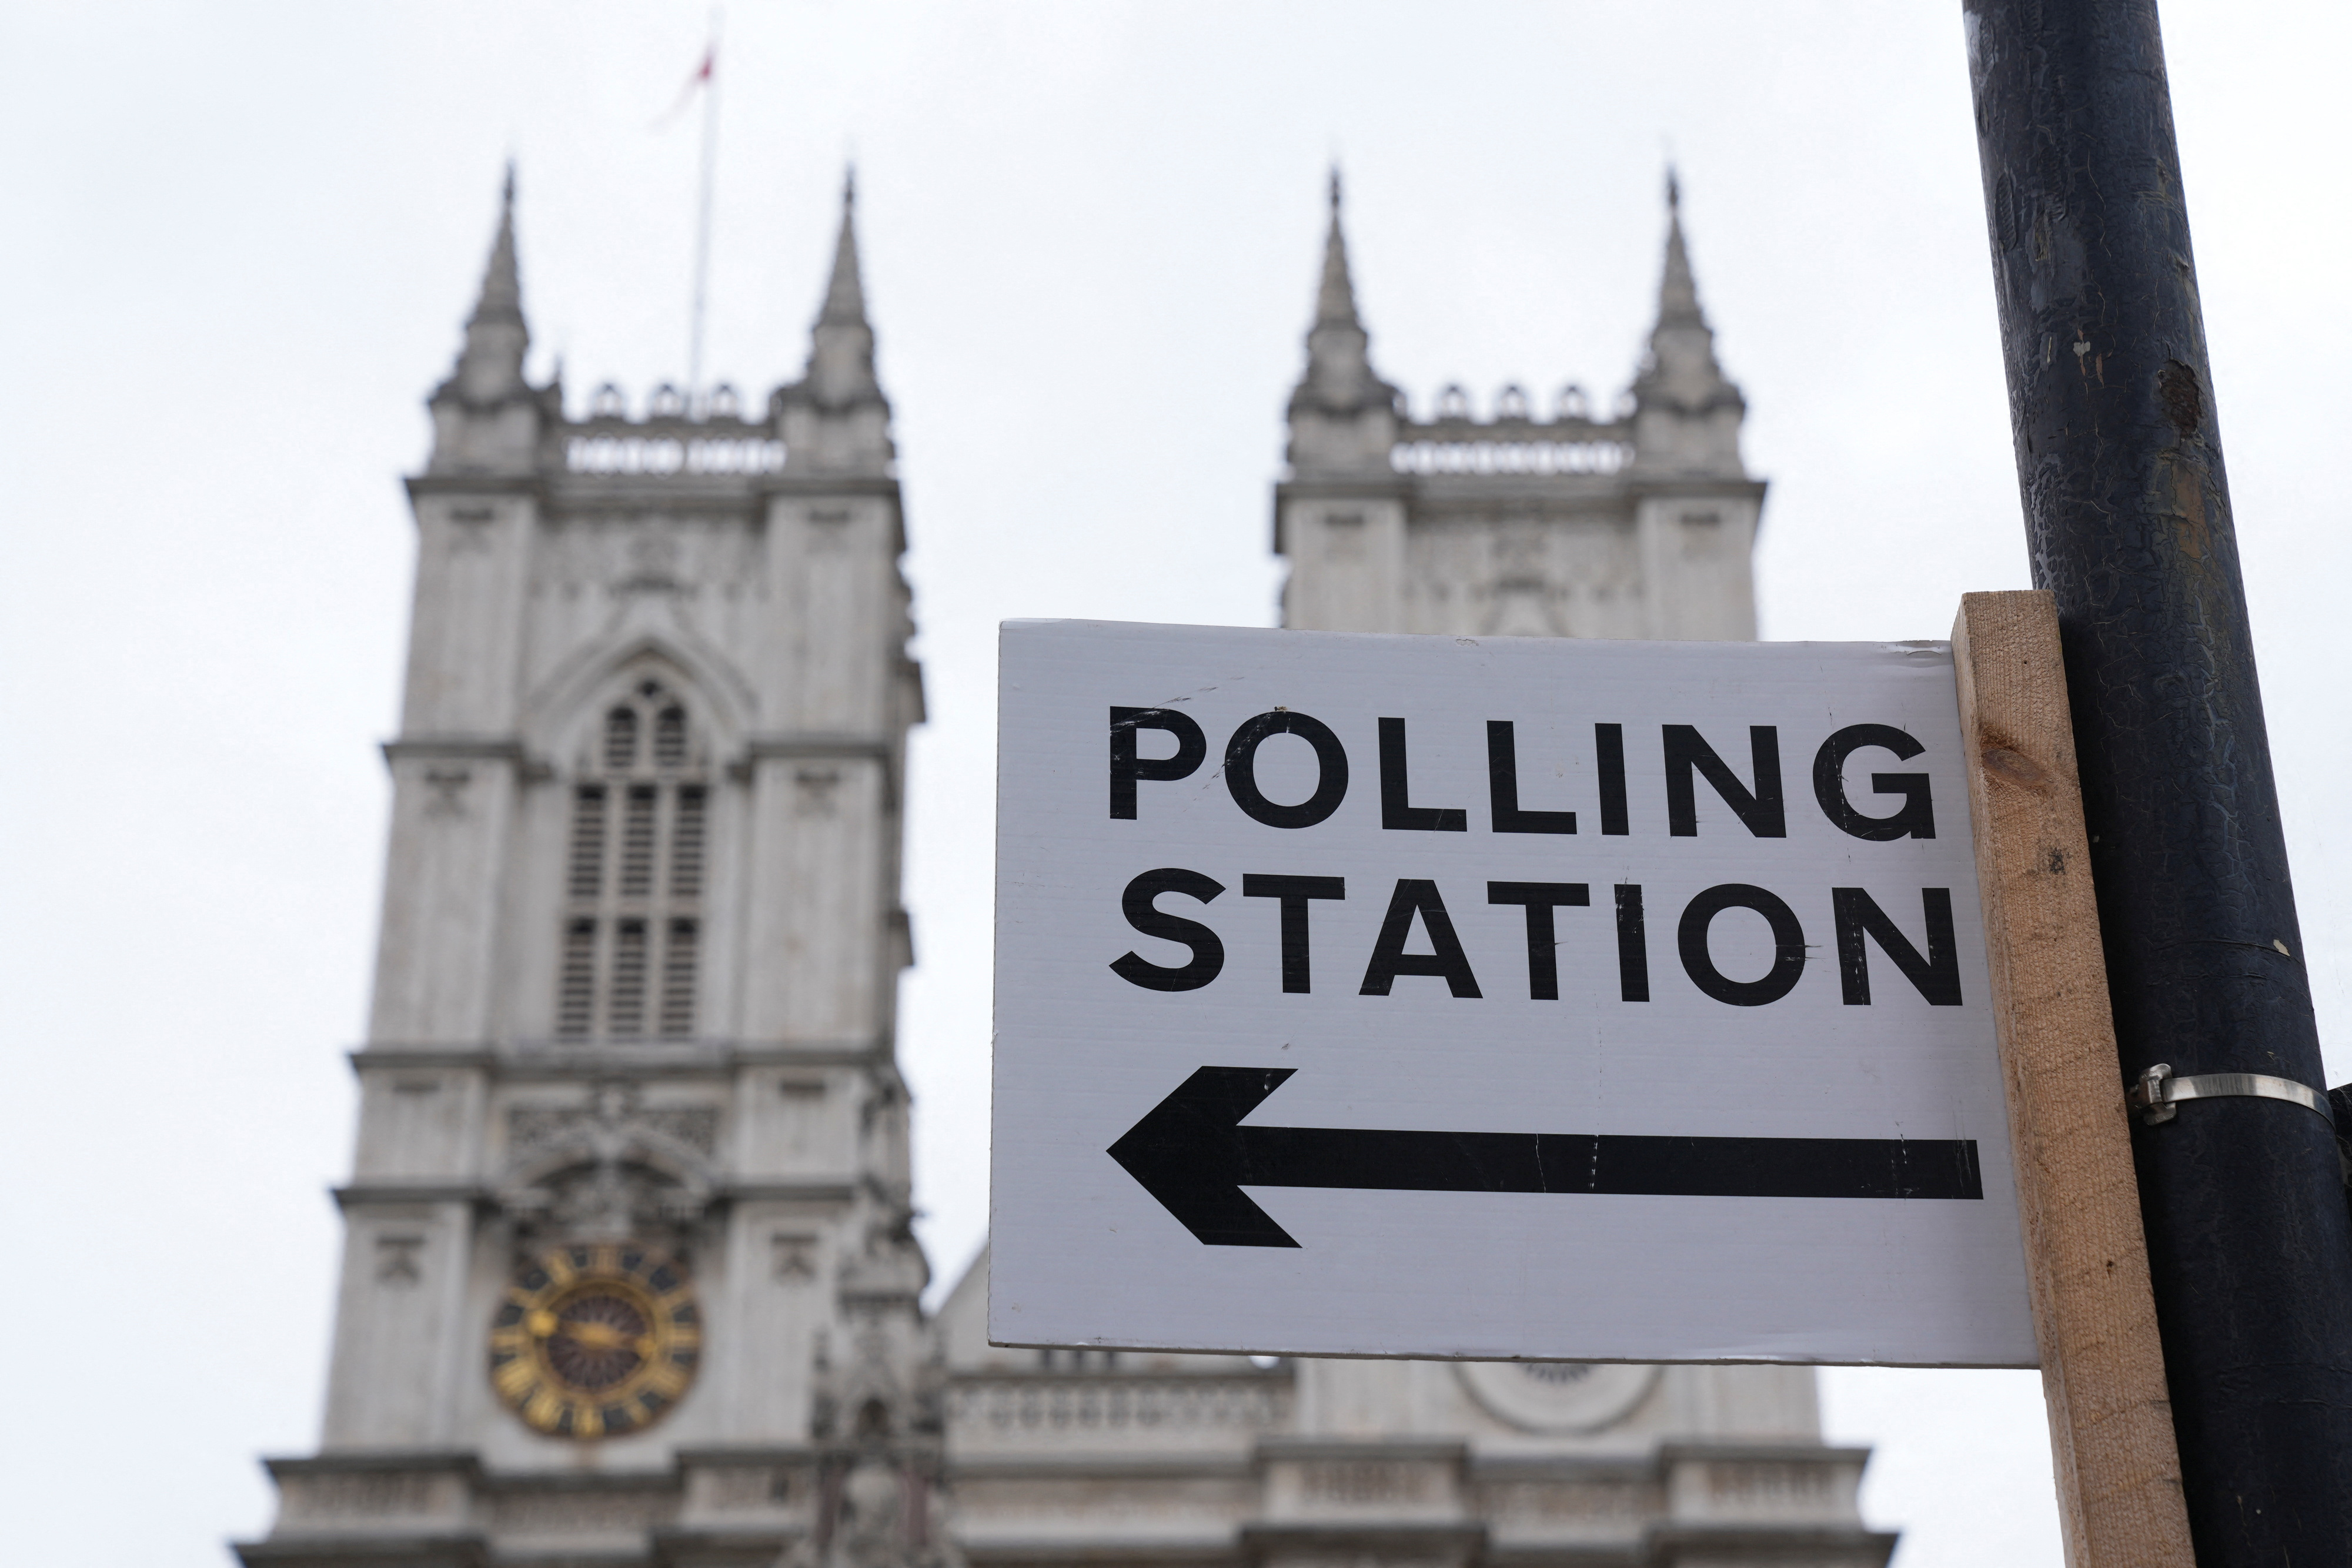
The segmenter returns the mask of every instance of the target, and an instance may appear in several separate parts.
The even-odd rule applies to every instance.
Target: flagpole
[[[704,67],[704,114],[701,148],[699,202],[692,299],[687,400],[689,414],[703,406],[701,382],[715,171],[715,146],[718,120],[718,81],[716,61],[721,11],[714,6],[711,15],[710,38]]]

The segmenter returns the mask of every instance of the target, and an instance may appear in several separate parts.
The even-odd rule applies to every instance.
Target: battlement
[[[642,413],[633,415],[625,392],[609,381],[597,388],[583,418],[563,418],[546,451],[560,455],[550,462],[567,475],[593,478],[752,478],[786,473],[793,453],[782,436],[791,418],[792,387],[772,393],[764,417],[746,417],[740,397],[730,384],[721,383],[698,400],[666,381],[646,397]]]
[[[775,437],[774,421],[742,418],[738,396],[731,385],[720,383],[695,408],[675,384],[663,382],[648,398],[643,418],[631,419],[623,390],[609,381],[596,390],[585,419],[565,421],[562,432],[562,467],[572,475],[643,476],[752,476],[782,473],[789,456],[784,443]]]
[[[1523,389],[1511,383],[1498,392],[1490,419],[1479,420],[1472,409],[1467,392],[1457,382],[1443,389],[1430,418],[1414,420],[1405,395],[1397,396],[1398,438],[1389,452],[1390,467],[1402,476],[1612,476],[1629,467],[1635,457],[1630,401],[1622,402],[1619,419],[1595,420],[1582,388],[1570,383],[1557,396],[1550,419],[1537,417]]]
[[[523,373],[530,340],[521,307],[510,181],[485,279],[457,366],[429,400],[435,441],[423,479],[438,490],[485,480],[501,486],[562,481],[573,499],[607,506],[657,484],[664,493],[728,502],[748,499],[777,480],[889,484],[894,476],[888,404],[875,376],[873,332],[866,319],[849,198],[846,193],[832,272],[801,379],[777,388],[752,412],[731,382],[708,388],[661,381],[634,413],[627,393],[614,381],[597,385],[582,417],[569,410],[560,377],[534,386]]]
[[[1479,419],[1464,387],[1455,382],[1444,388],[1427,418],[1414,419],[1406,394],[1396,396],[1397,438],[1389,454],[1390,467],[1397,474],[1418,476],[1611,476],[1631,470],[1637,457],[1636,398],[1631,391],[1619,394],[1610,418],[1596,418],[1584,389],[1572,382],[1560,389],[1548,418],[1536,413],[1524,389],[1515,383],[1500,389],[1489,417]]]

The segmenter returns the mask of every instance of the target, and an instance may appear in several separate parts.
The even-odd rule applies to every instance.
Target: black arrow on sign
[[[1294,1073],[1292,1069],[1202,1066],[1106,1152],[1204,1245],[1296,1248],[1300,1245],[1241,1189],[1246,1186],[1381,1190],[1898,1199],[1982,1199],[1976,1141],[1444,1132],[1240,1125],[1244,1118]]]

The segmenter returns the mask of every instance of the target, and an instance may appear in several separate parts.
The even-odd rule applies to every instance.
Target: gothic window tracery
[[[586,772],[573,785],[563,890],[555,1033],[572,1041],[688,1038],[694,1033],[703,924],[709,789],[691,743],[689,709],[657,680],[646,679],[605,711]]]

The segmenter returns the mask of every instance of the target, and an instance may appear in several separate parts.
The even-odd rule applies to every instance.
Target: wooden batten
[[[2125,1097],[2115,1041],[2053,599],[2042,591],[1966,594],[1952,634],[1963,736],[1972,749],[1969,791],[2001,1063],[2067,1560],[2072,1568],[2194,1568],[2147,1262]]]

